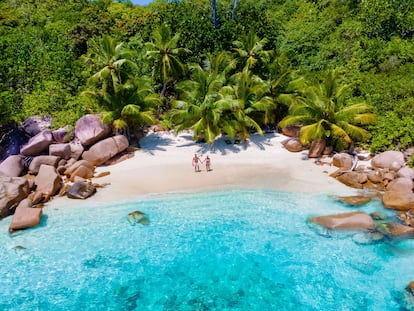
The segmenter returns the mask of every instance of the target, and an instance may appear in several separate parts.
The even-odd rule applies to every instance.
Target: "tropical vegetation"
[[[55,127],[72,124],[85,113],[100,113],[104,122],[112,123],[114,131],[130,136],[150,124],[159,123],[168,130],[193,129],[195,139],[203,138],[210,144],[221,134],[246,140],[252,132],[262,133],[265,128],[279,128],[290,124],[301,125],[301,140],[304,145],[316,139],[323,139],[338,149],[354,148],[360,144],[370,147],[373,152],[389,149],[402,150],[414,145],[414,2],[409,0],[392,1],[382,0],[334,0],[330,1],[302,0],[224,0],[220,1],[194,0],[171,1],[157,0],[147,6],[134,6],[130,1],[90,0],[3,0],[0,4],[0,132],[10,124],[21,122],[31,115],[51,115]]]

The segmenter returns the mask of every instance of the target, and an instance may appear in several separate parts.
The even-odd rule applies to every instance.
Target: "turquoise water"
[[[55,209],[45,208],[42,226],[10,235],[6,232],[11,218],[0,221],[0,310],[326,310],[400,310],[404,289],[414,277],[414,242],[408,241],[360,244],[361,234],[329,233],[308,226],[306,220],[310,216],[355,210],[338,203],[327,195],[313,195],[268,191],[234,191],[151,196],[117,205],[91,205],[86,200],[76,207]],[[139,209],[148,215],[151,224],[130,226],[126,214]],[[382,209],[379,202],[372,202],[363,209],[369,212]]]

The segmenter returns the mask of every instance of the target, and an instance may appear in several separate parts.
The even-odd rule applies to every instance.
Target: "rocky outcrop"
[[[299,140],[299,139],[294,138],[292,139],[287,139],[286,141],[282,142],[283,145],[288,151],[293,152],[299,152],[303,150],[303,147]]]
[[[354,171],[350,171],[352,172],[345,172],[337,177],[337,181],[338,180],[348,186],[354,188],[358,189],[362,189],[364,187],[363,184],[367,182],[368,179],[366,174]]]
[[[43,152],[47,151],[48,147],[52,144],[53,140],[52,132],[49,130],[45,130],[30,139],[28,143],[21,147],[20,152],[22,155],[27,156],[36,156],[43,153]]]
[[[85,199],[89,197],[95,193],[96,191],[96,187],[91,183],[83,181],[76,181],[67,191],[67,195],[69,198],[76,199]]]
[[[414,193],[406,192],[391,191],[387,191],[383,194],[382,198],[382,202],[384,206],[384,207],[397,210],[406,211],[412,209],[414,209]]]
[[[413,180],[414,180],[414,169],[406,166],[403,166],[397,173],[397,177],[402,177],[409,178]]]
[[[348,213],[332,215],[313,217],[309,219],[309,221],[317,224],[329,229],[350,229],[371,230],[375,230],[375,225],[374,221],[372,217],[362,212],[352,212]]]
[[[32,137],[47,129],[50,129],[52,125],[51,118],[50,116],[32,116],[28,118],[22,123],[22,127],[26,133]]]
[[[394,179],[387,184],[386,189],[388,191],[407,192],[412,192],[414,184],[412,179],[411,178],[403,177],[399,177]]]
[[[55,167],[48,165],[43,164],[40,168],[38,174],[35,179],[36,191],[41,193],[46,196],[52,196],[56,194],[62,185],[62,180],[59,174],[57,174]]]
[[[43,165],[47,165],[52,166],[56,168],[58,165],[60,158],[56,156],[41,155],[39,156],[34,157],[30,164],[28,169],[30,174],[37,175],[42,164]]]
[[[18,177],[23,173],[24,169],[24,162],[21,156],[17,155],[12,155],[7,158],[2,162],[0,164],[0,175],[2,174],[11,177]]]
[[[339,154],[335,154],[332,158],[332,165],[337,167],[340,168],[347,169],[351,169],[353,165],[353,158],[350,154],[346,153],[337,153]]]
[[[26,199],[21,201],[17,207],[12,219],[11,223],[9,227],[9,232],[12,232],[16,230],[30,228],[39,225],[42,215],[42,208],[32,207],[32,202],[28,199]]]
[[[397,171],[402,167],[405,165],[404,155],[402,152],[396,151],[385,151],[373,157],[371,161],[371,165],[375,168],[384,168]]]
[[[129,143],[126,137],[122,135],[116,135],[118,136],[111,137],[103,140],[95,144],[87,151],[82,154],[82,158],[92,163],[97,166],[102,164],[117,154],[127,149],[129,145]]]
[[[60,143],[61,144],[51,144],[49,147],[49,155],[54,156],[60,157],[61,158],[67,160],[70,158],[71,158],[71,148],[69,143],[64,144]]]
[[[317,139],[319,140],[314,140],[311,144],[309,151],[308,157],[311,158],[320,158],[323,153],[325,149],[326,145],[326,141],[322,139]]]
[[[290,125],[281,129],[283,135],[290,137],[299,137],[300,133],[301,126],[297,125]]]
[[[20,177],[14,177],[0,176],[0,219],[8,216],[14,213],[15,208],[19,202],[26,198],[30,192],[29,183],[26,178]]]
[[[89,146],[101,140],[106,137],[111,133],[111,129],[110,125],[102,123],[99,115],[93,114],[89,114],[80,118],[77,122],[75,128],[75,137],[79,140],[81,144],[85,146]]]

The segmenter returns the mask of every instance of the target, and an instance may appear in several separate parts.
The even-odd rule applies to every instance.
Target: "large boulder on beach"
[[[70,142],[71,155],[70,158],[77,160],[79,159],[84,151],[84,148],[80,142],[76,141],[74,141]]]
[[[18,155],[12,155],[7,158],[2,162],[0,164],[0,174],[2,174],[11,177],[19,177],[22,173],[24,170],[24,162],[22,158]]]
[[[22,127],[26,133],[30,135],[32,137],[47,129],[49,129],[52,125],[51,117],[49,116],[32,116],[28,118],[22,123]]]
[[[100,115],[94,114],[89,114],[80,118],[77,122],[75,128],[75,137],[79,140],[81,144],[85,146],[89,146],[108,136],[111,132],[111,128],[109,124],[102,124]]]
[[[8,216],[13,214],[15,208],[20,201],[24,199],[28,196],[30,190],[29,183],[27,179],[22,177],[12,177],[4,176],[0,175],[0,219]]]
[[[397,177],[404,177],[409,178],[413,180],[414,180],[414,169],[407,166],[403,166],[397,173]]]
[[[64,172],[64,175],[68,177],[72,181],[74,181],[75,177],[77,176],[85,179],[92,178],[94,174],[95,167],[91,162],[84,160],[80,160],[75,162],[69,166],[67,168]]]
[[[44,194],[48,196],[55,195],[62,185],[62,180],[60,176],[57,172],[55,166],[45,165],[44,164],[40,166],[39,172],[35,179],[36,191]]]
[[[367,182],[368,178],[366,174],[361,172],[352,171],[350,172],[346,172],[336,177],[337,180],[350,187],[358,189],[362,189],[363,188],[363,184]]]
[[[37,175],[42,164],[43,165],[49,165],[57,168],[60,158],[56,156],[42,155],[33,158],[29,166],[29,172],[32,174]]]
[[[107,138],[93,145],[90,149],[86,151],[82,154],[82,158],[92,163],[97,166],[102,164],[114,156],[128,148],[129,144],[128,140],[125,136],[121,135],[111,137]]]
[[[51,144],[49,147],[49,155],[54,156],[60,157],[61,158],[67,160],[71,157],[71,148],[69,143],[64,143],[66,144],[61,143],[59,144]]]
[[[290,125],[281,129],[283,135],[290,137],[299,137],[300,133],[301,126],[299,125]]]
[[[300,139],[292,138],[294,139],[289,139],[283,142],[283,145],[288,151],[293,152],[299,152],[303,150],[303,147],[299,140]]]
[[[55,142],[60,143],[68,143],[71,139],[73,137],[71,137],[73,133],[69,130],[68,126],[65,126],[53,131],[52,130],[52,135]]]
[[[20,202],[16,209],[9,227],[9,232],[12,232],[16,230],[30,228],[39,225],[42,215],[42,208],[32,207],[32,203],[29,199],[25,199]]]
[[[47,151],[48,147],[52,144],[53,140],[52,132],[49,130],[44,130],[29,140],[28,143],[21,147],[20,152],[22,155],[27,156],[34,156],[39,155],[46,151]]]
[[[396,151],[386,151],[374,156],[371,161],[371,166],[375,168],[386,168],[391,169],[397,171],[402,167],[405,165],[404,155],[402,152]]]
[[[339,154],[335,154],[332,159],[332,165],[340,168],[347,169],[351,169],[353,165],[353,158],[350,154],[346,153],[337,153]]]
[[[329,229],[352,229],[373,230],[375,229],[375,225],[374,221],[371,216],[368,215],[363,212],[350,212],[352,213],[347,213],[331,215],[314,217],[310,218],[309,221],[317,224]]]
[[[68,198],[77,199],[85,199],[89,197],[95,193],[96,192],[96,188],[92,183],[83,181],[77,181],[67,190],[66,194]]]
[[[386,189],[388,191],[408,192],[412,192],[414,184],[412,179],[411,178],[403,177],[398,177],[391,181],[387,184]]]
[[[410,192],[388,191],[387,191],[383,194],[382,199],[382,201],[383,205],[387,208],[403,211],[407,211],[411,209],[414,209],[414,193]]]
[[[310,147],[309,150],[308,157],[311,158],[320,158],[323,153],[325,149],[326,145],[326,141],[322,139],[317,139],[312,142]]]

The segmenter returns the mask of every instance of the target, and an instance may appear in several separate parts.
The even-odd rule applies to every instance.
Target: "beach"
[[[232,189],[264,189],[294,192],[319,193],[325,193],[335,195],[355,194],[355,190],[348,187],[328,175],[338,169],[328,164],[316,165],[315,160],[307,157],[307,149],[296,153],[290,152],[283,147],[282,142],[289,138],[279,133],[268,133],[263,135],[253,134],[246,143],[241,142],[235,144],[233,140],[229,141],[224,137],[220,137],[212,145],[194,142],[191,132],[187,131],[175,135],[171,132],[149,132],[140,142],[140,148],[135,152],[133,157],[114,165],[97,167],[95,176],[105,172],[111,173],[101,178],[93,178],[92,182],[105,186],[99,189],[95,195],[86,200],[105,203],[132,200],[143,195],[176,192],[185,192]],[[203,162],[200,167],[201,172],[195,172],[191,162],[195,153],[203,160],[208,155],[211,160],[211,170],[207,171]],[[78,204],[78,201],[65,198],[57,198],[49,204],[56,205]],[[322,161],[330,163],[331,159],[327,158]]]

